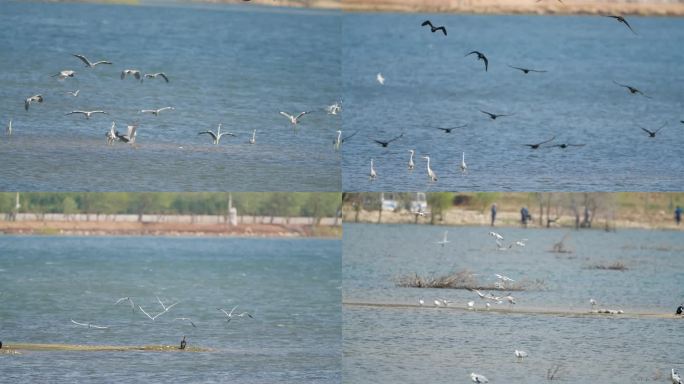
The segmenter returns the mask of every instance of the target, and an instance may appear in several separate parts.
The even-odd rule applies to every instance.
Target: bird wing
[[[149,318],[152,320],[154,320],[154,318],[147,313],[141,306],[138,306],[141,311],[142,312]]]
[[[205,134],[209,134],[215,141],[217,138],[217,137],[215,133],[211,131],[207,130],[208,131],[203,131],[198,133],[198,135]]]
[[[138,80],[141,80],[141,75],[140,71],[133,71],[133,73],[134,77]]]
[[[72,111],[67,113],[64,115],[78,114],[78,113],[86,115],[88,113],[84,111]]]
[[[631,31],[635,34],[637,34],[632,28],[630,24],[628,23],[626,19],[622,18],[623,19],[619,19],[619,21],[625,24],[630,30]]]
[[[121,302],[126,300],[130,298],[126,297],[123,297],[125,298],[121,298],[116,301],[115,305],[117,305]]]
[[[29,110],[30,102],[30,98],[27,98],[25,101],[25,110],[27,111]]]
[[[227,313],[224,309],[220,308],[216,308],[225,314],[226,316],[230,316],[228,312]]]
[[[77,325],[84,326],[89,326],[88,324],[82,323],[77,322],[72,319],[71,318],[71,322]]]
[[[360,131],[356,131],[350,135],[345,137],[340,140],[341,143],[345,142],[344,141],[349,139],[358,133]]]
[[[421,25],[422,26],[426,26],[426,25],[431,27],[432,28],[433,26],[430,20],[428,20],[424,21]]]
[[[228,132],[224,132],[218,135],[219,138],[224,136],[227,135],[231,136],[236,137],[236,135],[232,133]]]
[[[168,84],[169,80],[168,77],[164,74],[166,73],[159,73],[155,74],[161,76]]]
[[[173,107],[165,107],[158,109],[157,112],[160,112],[166,110],[172,110],[175,108]]]
[[[308,114],[311,112],[309,111],[304,111],[306,112],[302,112],[298,115],[295,117],[298,119],[304,115]]]
[[[278,113],[280,113],[280,115],[281,115],[291,119],[292,117],[293,119],[293,115],[287,114],[289,113],[283,112],[282,111]]]
[[[157,300],[164,310],[167,310],[167,308],[164,304],[157,295],[156,298]]]
[[[108,114],[106,112],[101,110],[96,110],[98,111],[92,111],[89,113],[93,114],[98,113],[104,114]]]
[[[535,145],[540,145],[553,141],[555,138],[555,134],[553,137],[547,140],[541,142]]]
[[[102,61],[98,61],[94,63],[92,63],[92,66],[95,66],[101,64],[107,64],[111,65],[112,63],[112,62],[104,60],[100,60]]]
[[[388,144],[389,142],[380,141],[380,140],[373,139],[373,141],[381,145],[383,145],[383,146]]]
[[[667,124],[668,123],[665,123],[655,131],[656,133],[663,129]]]
[[[238,308],[238,305],[237,305],[235,306],[231,309],[231,310],[229,315],[227,316],[232,316],[233,312]]]
[[[482,55],[482,58],[485,64],[485,68],[487,72],[488,69],[488,58],[487,60],[486,56]]]
[[[616,82],[618,81],[613,80],[614,83],[622,87],[629,88],[630,88],[630,86],[623,84]]]
[[[127,73],[126,69],[125,71],[124,69],[121,73],[120,78],[123,80],[125,77]]]
[[[99,329],[108,329],[108,327],[104,326],[99,326],[91,324],[87,325],[92,328]]]
[[[495,114],[482,110],[478,110],[482,113],[489,115],[491,117],[497,116]]]
[[[390,143],[397,140],[402,137],[403,137],[404,133],[402,132],[400,135],[393,138],[387,141],[387,143]]]
[[[169,310],[181,302],[177,302],[175,303],[174,303],[165,308],[165,312],[169,311]]]
[[[443,26],[439,26],[441,27],[435,28],[435,31],[437,31],[441,30],[444,34],[446,37],[447,35],[447,31],[445,27]]]
[[[85,56],[77,54],[74,54],[72,55],[78,58],[86,64],[86,67],[91,67],[92,65],[92,64]]]
[[[529,69],[518,67],[509,65],[507,65],[511,68],[519,70],[524,72],[526,71],[530,71]]]
[[[477,51],[471,51],[471,52],[465,55],[464,57],[466,57],[473,54],[481,54]]]
[[[638,127],[640,128],[644,131],[650,134],[651,135],[655,134],[657,132],[655,132],[643,127]]]

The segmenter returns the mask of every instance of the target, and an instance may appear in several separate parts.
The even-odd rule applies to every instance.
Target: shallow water
[[[474,300],[478,311],[440,310],[431,306],[406,308],[343,306],[344,369],[344,383],[424,382],[426,377],[435,382],[468,382],[470,371],[484,374],[493,382],[546,383],[546,370],[560,364],[559,379],[565,382],[604,382],[608,383],[650,381],[659,369],[663,381],[671,368],[680,368],[684,357],[680,334],[682,320],[667,318],[595,317],[489,313],[475,294],[464,290],[403,288],[395,286],[396,278],[407,274],[440,275],[464,269],[472,271],[480,282],[493,284],[495,272],[519,280],[543,280],[543,287],[512,293],[518,304],[492,304],[505,309],[554,309],[560,311],[590,311],[589,298],[596,298],[601,308],[622,309],[627,312],[672,314],[684,295],[681,282],[684,277],[684,239],[680,232],[636,230],[627,230],[610,233],[599,231],[571,231],[565,245],[574,253],[558,254],[548,252],[568,231],[512,228],[498,228],[506,243],[527,237],[527,246],[499,252],[487,227],[451,227],[345,224],[343,247],[343,302],[396,303],[417,304],[420,296],[428,303],[439,297],[449,299],[454,307],[465,308],[468,301]],[[589,269],[594,264],[608,264],[621,260],[629,269],[623,272]],[[531,356],[519,364],[513,354],[515,349],[526,350]],[[450,243],[443,248],[435,243],[441,239],[444,230],[448,230]]]
[[[327,240],[294,240],[147,238],[136,237],[98,238],[5,237],[0,237],[0,328],[3,342],[57,343],[101,345],[176,345],[185,334],[190,345],[214,349],[208,353],[98,352],[25,352],[21,355],[0,355],[0,373],[9,382],[47,382],[65,378],[70,381],[149,382],[185,381],[191,382],[302,383],[332,383],[340,381],[341,310],[340,305],[340,242]],[[133,313],[127,304],[112,305],[121,296],[130,296],[151,315],[162,311],[154,296],[158,296],[167,303],[181,301],[166,314],[152,321],[138,310]],[[237,319],[227,323],[216,307],[234,307],[254,314],[254,319]],[[71,324],[70,319],[110,327],[103,330],[89,329]],[[190,317],[197,327],[173,319],[178,317]]]
[[[684,21],[680,18],[652,17],[629,18],[638,36],[613,20],[594,16],[502,16],[403,14],[345,14],[343,18],[343,75],[345,110],[343,126],[345,132],[359,131],[343,148],[343,189],[351,191],[492,190],[533,190],[640,191],[681,190],[684,152],[682,129],[684,98],[682,65],[684,54],[678,47],[684,36]],[[416,155],[416,170],[408,172],[409,148],[431,157],[431,166],[440,180],[428,183],[425,160]],[[530,149],[523,144],[540,142],[556,135],[555,143],[587,144],[583,147]],[[425,18],[448,28],[448,38],[419,26]],[[614,84],[613,80],[637,87],[652,98],[630,95],[627,90]],[[489,71],[473,56],[463,56],[474,49],[483,52],[489,58]],[[667,126],[652,140],[638,126],[655,129],[666,122]],[[371,141],[390,139],[404,132],[404,137],[384,148]],[[506,65],[545,70],[549,72],[524,74]],[[371,182],[368,177],[372,157],[379,178]],[[513,116],[490,120],[481,110]],[[469,173],[463,177],[459,167],[464,151]],[[449,127],[468,124],[447,134],[433,127]],[[387,79],[383,87],[374,78],[379,71]]]
[[[253,191],[336,191],[340,189],[339,155],[330,145],[340,124],[339,116],[328,116],[322,109],[341,97],[340,50],[331,42],[339,37],[339,13],[242,6],[166,4],[162,6],[137,6],[24,2],[1,2],[0,21],[4,32],[0,38],[0,79],[0,124],[3,128],[0,145],[3,166],[0,172],[0,190],[52,191],[75,190],[96,191],[210,191],[214,190]],[[137,150],[122,143],[108,148],[103,136],[115,120],[120,131],[125,131],[126,124],[138,123]],[[149,79],[140,84],[132,78],[118,79],[123,68],[136,68],[146,73],[164,71],[171,80]],[[234,132],[238,137],[224,137],[219,147],[212,145],[209,136],[198,136],[198,131],[213,130],[222,122],[224,131]],[[316,111],[303,119],[296,134],[279,111],[298,112],[308,110]],[[93,61],[107,58],[115,64],[88,69],[71,53],[82,53]],[[108,111],[109,115],[94,115],[91,119],[63,114],[75,109]],[[46,100],[24,112],[23,99],[40,92]],[[60,81],[49,76],[63,69],[76,69],[76,78]],[[174,106],[176,110],[162,112],[157,118],[138,110]],[[4,127],[12,118],[14,133],[11,137],[4,136]],[[253,129],[257,129],[255,146],[248,144]],[[64,94],[80,88],[78,98]]]

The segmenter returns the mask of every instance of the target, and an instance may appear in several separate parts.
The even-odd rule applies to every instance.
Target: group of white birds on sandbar
[[[429,155],[423,155],[422,158],[426,160],[426,169],[427,177],[430,182],[435,182],[439,180],[436,173],[431,166],[431,159]],[[412,149],[407,150],[410,154],[408,162],[408,168],[409,172],[413,171],[416,166],[414,159],[416,152]],[[371,157],[371,162],[369,176],[369,180],[374,181],[378,175],[374,165],[374,161]],[[465,152],[463,152],[460,166],[460,170],[462,175],[466,175],[468,173],[467,169],[468,169],[465,159]]]

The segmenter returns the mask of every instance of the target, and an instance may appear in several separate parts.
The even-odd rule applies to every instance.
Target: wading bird
[[[186,340],[186,336],[183,336],[183,338],[180,343],[179,349],[183,350],[185,349],[187,344]]]
[[[164,79],[166,83],[169,83],[169,80],[165,73],[161,72],[157,73],[149,73],[144,75],[144,78],[155,78],[160,77]]]
[[[84,63],[86,68],[92,68],[98,65],[103,64],[107,64],[111,65],[113,63],[112,62],[104,60],[93,62],[89,61],[85,56],[77,54],[72,55],[78,58]]]
[[[222,137],[226,135],[235,137],[236,135],[232,133],[228,132],[221,132],[222,123],[219,123],[216,133],[210,130],[203,131],[198,133],[198,135],[207,134],[208,134],[212,137],[212,141],[214,145],[218,145],[219,144]]]
[[[555,136],[553,136],[553,137],[549,139],[538,143],[532,144],[523,144],[524,146],[528,146],[532,149],[537,149],[543,144],[545,144],[554,140],[555,138]]]
[[[408,164],[408,168],[409,170],[413,170],[415,166],[414,160],[413,160],[415,152],[415,151],[411,149],[412,150],[407,150],[410,152],[410,156]]]
[[[35,102],[42,103],[44,100],[43,96],[39,94],[38,94],[25,99],[25,110],[28,111],[31,104],[31,103]]]
[[[93,114],[108,114],[104,111],[100,110],[90,111],[86,111],[76,110],[67,113],[64,115],[81,114],[83,115],[87,118],[85,119],[89,119]]]
[[[371,181],[376,179],[377,175],[376,171],[374,167],[374,162],[372,158],[371,159],[369,178]]]
[[[485,71],[489,70],[488,69],[488,60],[486,56],[482,53],[478,51],[473,51],[463,56],[466,57],[470,55],[475,54],[477,55],[477,60],[482,60],[484,63],[485,67]]]
[[[154,116],[158,116],[160,112],[168,110],[175,110],[175,108],[173,107],[162,107],[164,108],[154,109],[150,109],[140,110],[140,113],[150,113],[154,115]]]
[[[612,18],[625,25],[636,35],[637,34],[632,28],[625,18],[621,16],[613,15],[609,15],[605,17],[607,17]]]
[[[462,160],[460,166],[462,174],[466,174],[467,172],[467,165],[465,161],[465,152],[462,152]]]
[[[445,37],[446,35],[447,37],[447,31],[445,27],[443,26],[435,27],[430,20],[426,20],[420,25],[423,26],[428,26],[431,28],[431,32],[434,33],[438,31],[442,31]]]
[[[426,166],[427,172],[429,178],[431,182],[437,181],[437,177],[435,172],[431,169],[430,164],[430,157],[428,156],[422,156],[424,157],[422,158],[427,160]]]

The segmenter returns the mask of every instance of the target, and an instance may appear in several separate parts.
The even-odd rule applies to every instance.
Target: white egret
[[[441,241],[435,242],[438,244],[442,246],[443,247],[449,242],[447,238],[448,234],[448,231],[444,231],[443,235],[443,239]]]
[[[467,172],[467,166],[465,160],[465,152],[463,152],[462,155],[462,159],[460,167],[461,169],[462,174],[466,174]]]
[[[372,158],[371,160],[370,171],[369,176],[370,180],[375,180],[377,176],[377,175],[376,171],[374,167],[374,162]]]
[[[413,160],[415,152],[416,151],[412,150],[413,149],[409,150],[410,154],[410,158],[408,164],[408,168],[409,170],[413,170],[415,166],[414,160]]]
[[[427,170],[428,176],[432,182],[437,181],[437,177],[435,172],[431,169],[430,164],[430,157],[428,156],[423,156],[423,158],[427,160]]]

